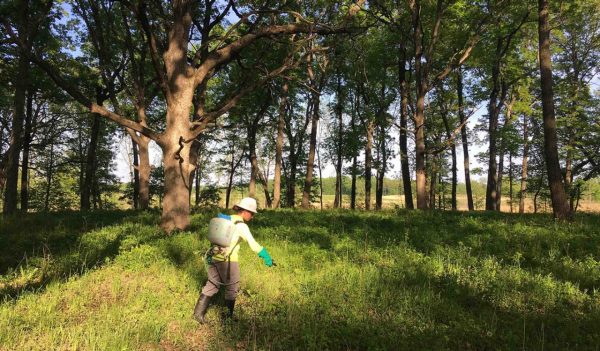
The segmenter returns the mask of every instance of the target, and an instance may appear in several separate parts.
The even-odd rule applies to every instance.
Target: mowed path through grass
[[[45,216],[33,214],[0,222],[0,296],[0,350],[221,350],[225,349],[372,350],[497,350],[600,350],[600,216],[579,215],[574,223],[556,224],[546,215],[524,215],[405,211],[394,212],[302,211],[262,211],[250,225],[257,240],[268,248],[279,266],[268,269],[244,243],[241,250],[242,288],[236,307],[237,323],[222,323],[222,296],[208,312],[209,325],[198,325],[190,315],[207,273],[200,257],[208,244],[201,239],[214,212],[193,215],[191,230],[166,237],[157,230],[158,213],[131,212],[67,213]]]

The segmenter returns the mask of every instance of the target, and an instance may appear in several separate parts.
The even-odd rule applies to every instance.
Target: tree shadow
[[[26,214],[20,222],[15,217],[1,222],[2,229],[9,229],[8,235],[2,236],[2,240],[6,245],[2,245],[2,280],[0,284],[0,300],[18,299],[25,292],[42,290],[54,281],[63,280],[79,275],[88,270],[98,268],[109,262],[122,251],[136,245],[153,241],[161,237],[151,213],[136,211],[97,211],[84,213],[69,212],[48,214]],[[144,235],[138,235],[141,228],[145,228]]]
[[[453,280],[441,279],[431,274],[426,268],[417,265],[413,275],[400,277],[393,274],[386,274],[372,277],[368,291],[356,294],[359,298],[343,298],[344,294],[328,295],[328,289],[332,283],[308,293],[303,298],[290,300],[265,301],[247,295],[240,306],[239,321],[224,325],[222,342],[232,348],[280,349],[284,350],[292,348],[307,350],[469,350],[520,349],[535,349],[543,345],[545,349],[588,349],[596,347],[600,342],[600,315],[597,310],[581,315],[576,311],[570,312],[568,306],[558,306],[553,309],[521,312],[517,310],[503,309],[493,304],[483,295],[475,294]],[[389,299],[396,297],[402,300],[389,303]]]

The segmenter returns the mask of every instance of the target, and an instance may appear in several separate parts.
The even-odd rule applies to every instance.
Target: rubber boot
[[[203,294],[201,294],[195,306],[193,317],[195,320],[202,324],[206,323],[205,316],[211,297]]]
[[[233,318],[233,314],[236,300],[225,300],[225,304],[228,310],[227,314],[225,316],[226,319],[234,320],[235,322],[235,318]]]

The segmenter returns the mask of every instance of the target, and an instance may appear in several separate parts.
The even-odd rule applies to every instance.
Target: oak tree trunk
[[[549,185],[551,194],[553,211],[556,219],[563,220],[570,219],[571,215],[570,208],[562,180],[558,154],[556,125],[553,96],[553,84],[550,43],[549,5],[547,0],[538,0],[539,20],[538,26],[539,36],[539,54],[541,81],[542,100],[544,135],[544,146]]]
[[[149,145],[150,139],[142,135],[141,134],[138,146],[139,162],[138,170],[139,176],[139,209],[145,210],[149,208],[150,198],[150,177],[151,169],[149,151]]]

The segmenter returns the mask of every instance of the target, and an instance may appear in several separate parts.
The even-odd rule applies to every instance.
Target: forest
[[[600,0],[393,0],[244,1],[226,0],[7,0],[0,2],[0,317],[0,349],[370,349],[598,349],[600,345],[600,231]],[[242,281],[239,324],[199,327],[189,317],[205,274],[202,256],[208,220],[219,212],[228,212],[244,197],[256,198],[260,210],[249,226],[259,241],[267,244],[280,266],[266,269],[247,250],[240,255],[248,270]],[[49,302],[45,307],[34,303],[39,297]]]

